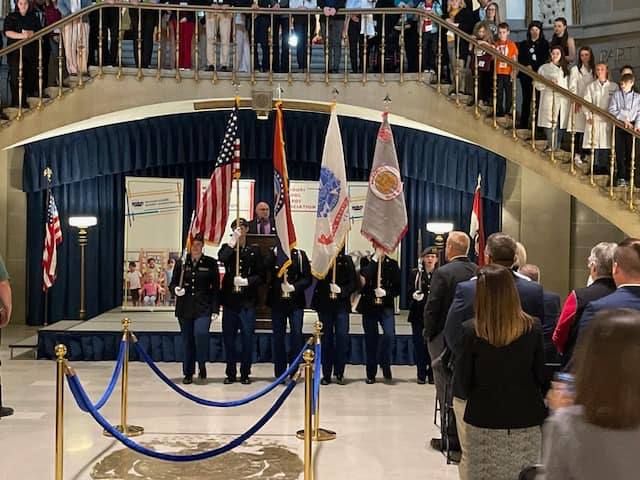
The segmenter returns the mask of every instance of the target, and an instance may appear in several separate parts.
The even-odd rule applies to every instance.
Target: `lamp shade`
[[[69,218],[69,225],[76,228],[88,228],[97,225],[97,217],[93,216],[73,216]]]
[[[453,230],[454,226],[452,222],[427,222],[426,227],[427,231],[436,234],[442,235],[450,232]]]

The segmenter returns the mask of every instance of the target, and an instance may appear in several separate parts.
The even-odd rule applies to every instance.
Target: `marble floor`
[[[458,478],[456,466],[447,466],[443,455],[428,448],[427,441],[438,432],[433,424],[434,387],[416,385],[414,367],[394,367],[394,385],[365,385],[363,366],[348,366],[346,375],[350,382],[343,387],[334,384],[321,388],[321,425],[339,432],[336,440],[317,445],[314,451],[316,479],[347,480],[445,480]],[[194,463],[170,463],[147,459],[129,451],[116,441],[104,437],[92,419],[77,408],[71,395],[65,390],[65,409],[64,480],[98,480],[219,480],[262,479],[295,480],[302,477],[302,443],[294,437],[303,422],[303,387],[300,383],[274,418],[255,436],[239,449],[209,461]],[[12,326],[3,331],[0,353],[4,403],[17,409],[14,416],[0,420],[0,480],[46,480],[54,478],[54,362],[35,361],[28,351],[10,361],[7,344],[36,333],[26,327]],[[129,422],[144,427],[147,433],[136,440],[154,449],[174,453],[191,453],[221,445],[247,429],[270,407],[281,388],[249,405],[231,409],[213,409],[201,407],[177,395],[157,379],[145,365],[135,362],[130,365]],[[272,377],[272,367],[258,364],[253,370],[254,384],[222,386],[223,365],[210,364],[208,385],[190,385],[187,390],[206,398],[225,400],[243,397],[265,385]],[[73,366],[94,402],[103,391],[113,368],[113,362],[75,362]],[[102,410],[105,417],[117,422],[119,415],[118,388],[114,397]],[[180,378],[180,365],[164,363],[160,367],[177,382]]]

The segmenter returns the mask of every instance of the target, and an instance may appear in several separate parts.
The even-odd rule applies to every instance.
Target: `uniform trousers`
[[[345,308],[341,308],[334,312],[318,312],[318,319],[323,324],[322,351],[322,361],[323,377],[330,380],[332,373],[338,376],[344,376],[344,372],[346,363],[349,346],[349,314]]]
[[[230,66],[229,60],[231,33],[231,26],[232,18],[231,14],[223,14],[206,12],[205,16],[206,22],[206,50],[207,64],[211,66],[216,66],[216,37],[219,32],[220,39],[219,41],[220,47],[220,65],[226,67]]]
[[[226,355],[226,377],[234,379],[237,375],[237,368],[236,364],[237,360],[236,340],[239,331],[241,336],[240,374],[242,378],[248,377],[251,372],[254,334],[256,321],[256,315],[255,308],[251,307],[245,307],[233,308],[225,305],[223,312],[222,321],[223,338]]]
[[[412,334],[412,339],[414,348],[414,352],[417,370],[417,378],[425,381],[427,378],[430,366],[430,360],[424,340],[423,331],[423,324],[419,322],[411,322]]]
[[[89,24],[84,22],[80,18],[67,24],[63,28],[64,53],[66,58],[67,71],[73,75],[87,72],[87,54],[89,31]]]
[[[304,312],[302,308],[285,309],[277,308],[272,308],[273,347],[274,371],[277,378],[286,370],[287,364],[291,362],[300,352],[304,344],[304,340],[302,331],[303,325],[303,318]],[[289,320],[290,334],[290,338],[288,356],[285,343],[287,320]]]
[[[211,320],[211,315],[204,315],[193,319],[179,318],[179,322],[183,347],[183,374],[186,376],[191,376],[195,374],[195,362],[202,363],[207,361],[209,357],[209,331]]]
[[[362,316],[365,339],[366,355],[366,370],[367,378],[374,379],[377,373],[379,336],[378,325],[382,326],[383,334],[382,341],[380,347],[380,364],[383,369],[390,368],[392,357],[392,349],[395,336],[395,322],[392,308],[373,309]]]

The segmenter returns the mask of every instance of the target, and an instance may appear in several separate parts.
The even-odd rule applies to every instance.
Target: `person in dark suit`
[[[253,234],[275,234],[276,230],[275,219],[270,214],[270,206],[265,202],[259,202],[255,208],[255,217],[248,224],[248,233]]]
[[[206,365],[209,355],[209,331],[212,314],[219,314],[219,274],[218,263],[216,259],[203,254],[204,239],[202,234],[197,234],[192,241],[189,253],[184,260],[180,259],[176,264],[174,273],[169,289],[176,294],[176,305],[175,314],[179,322],[183,345],[183,384],[192,384],[196,360],[199,367],[199,380],[207,379]]]
[[[462,452],[461,465],[465,463],[465,426],[463,420],[466,403],[465,393],[455,373],[458,363],[464,354],[463,331],[463,322],[473,318],[475,314],[476,278],[460,283],[456,289],[455,296],[448,313],[444,330],[446,343],[453,353],[454,361],[453,396],[453,407],[456,418],[456,426]],[[539,320],[544,318],[544,296],[542,286],[525,277],[517,272],[512,271],[522,310],[529,315]],[[485,264],[497,264],[511,269],[516,259],[517,243],[513,238],[506,234],[500,232],[490,235],[487,239],[485,250]]]
[[[385,381],[392,381],[391,363],[392,351],[395,336],[394,299],[400,292],[400,271],[398,262],[388,257],[382,250],[377,248],[375,254],[370,257],[363,257],[360,262],[360,273],[362,285],[361,296],[357,311],[362,314],[362,319],[365,338],[366,356],[366,384],[375,384],[378,365],[378,342],[379,338],[378,325],[382,326],[383,334],[380,363]],[[381,261],[380,274],[378,277],[378,265]]]
[[[427,299],[424,311],[424,339],[427,345],[434,377],[437,398],[441,406],[445,404],[445,394],[450,379],[450,375],[446,367],[446,351],[443,332],[448,311],[453,300],[457,285],[461,282],[468,280],[474,276],[478,267],[468,259],[470,240],[466,233],[459,231],[449,232],[445,248],[445,257],[448,263],[436,269],[431,279],[430,292]],[[431,443],[432,448],[443,451],[443,441],[439,438],[432,438]],[[455,431],[450,430],[447,434],[449,446],[456,445]],[[441,407],[441,425],[445,425],[444,419],[445,411]]]
[[[595,301],[612,293],[616,290],[616,285],[612,277],[613,259],[614,252],[617,246],[615,243],[601,242],[592,248],[588,261],[591,284],[584,288],[576,289],[569,294],[562,308],[552,339],[557,350],[560,355],[560,362],[563,367],[567,367],[572,357],[577,340],[580,321],[586,307],[590,302]]]
[[[640,310],[640,239],[632,238],[627,238],[618,244],[614,252],[612,274],[614,280],[617,288],[614,292],[598,300],[590,302],[580,320],[579,329],[579,335],[591,321],[595,314],[603,310],[607,310],[625,308]]]
[[[544,309],[545,317],[542,321],[542,325],[544,336],[544,345],[545,359],[547,363],[551,362],[555,363],[559,361],[558,355],[552,340],[552,336],[558,321],[561,309],[561,299],[559,295],[547,290],[543,290],[544,300]],[[518,272],[527,277],[533,282],[540,283],[540,270],[538,266],[533,264],[524,264],[519,268]]]

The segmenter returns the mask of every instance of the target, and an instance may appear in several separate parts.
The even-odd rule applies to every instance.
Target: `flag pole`
[[[190,224],[185,241],[185,246],[183,250],[182,263],[179,284],[179,288],[183,289],[183,284],[185,268],[186,258],[188,253],[189,237],[190,239],[192,229],[194,225],[195,219],[195,210],[193,210],[192,213]]]
[[[240,210],[240,175],[235,175],[236,197],[236,220],[235,222],[236,228],[239,228]],[[240,252],[241,246],[239,242],[236,246],[235,271],[235,277],[240,276]],[[239,110],[240,98],[238,94],[238,85],[236,85],[235,106],[236,110]],[[237,292],[241,291],[241,287],[236,287],[233,289]]]
[[[47,179],[47,187],[45,201],[45,239],[46,237],[46,230],[48,227],[48,216],[49,206],[51,191],[51,180],[53,173],[51,167],[46,167],[43,172],[43,176]],[[44,294],[44,326],[48,326],[48,300],[49,288],[46,288]]]

